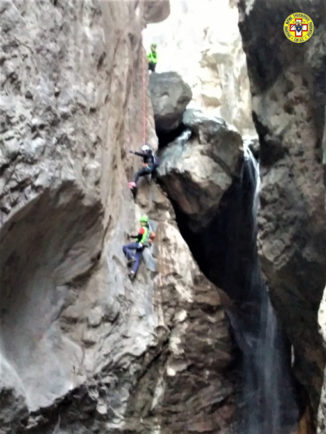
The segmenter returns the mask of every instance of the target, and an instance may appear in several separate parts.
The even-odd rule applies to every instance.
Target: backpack
[[[152,231],[151,230],[148,241],[151,246],[154,241],[156,237],[156,233]]]
[[[149,222],[148,229],[149,236],[148,236],[146,244],[147,244],[147,247],[151,247],[152,244],[156,237],[156,233],[152,230],[150,223]]]

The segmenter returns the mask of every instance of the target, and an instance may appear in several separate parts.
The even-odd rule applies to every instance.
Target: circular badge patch
[[[314,30],[314,25],[312,19],[308,15],[301,12],[295,12],[288,16],[284,22],[283,29],[286,37],[291,41],[295,43],[301,43],[305,42],[310,39],[313,34]]]

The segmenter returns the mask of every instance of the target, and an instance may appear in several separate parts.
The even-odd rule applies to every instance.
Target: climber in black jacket
[[[150,174],[152,174],[158,166],[158,162],[151,149],[148,145],[143,145],[141,149],[141,152],[133,151],[129,151],[129,152],[134,154],[143,158],[143,168],[142,168],[136,172],[138,173],[136,173],[133,181],[129,182],[129,186],[131,189],[136,188],[139,177],[144,176]]]

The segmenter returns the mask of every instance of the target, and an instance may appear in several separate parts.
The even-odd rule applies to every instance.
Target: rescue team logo
[[[305,42],[309,40],[313,34],[314,30],[314,25],[312,19],[308,15],[301,12],[295,12],[287,17],[284,23],[283,29],[286,37],[291,41],[295,43],[301,43]]]

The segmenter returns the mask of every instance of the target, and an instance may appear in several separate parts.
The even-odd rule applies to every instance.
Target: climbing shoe
[[[136,259],[134,258],[130,258],[132,259],[128,259],[127,264],[129,266],[130,266],[134,263]]]
[[[132,181],[131,180],[128,184],[128,187],[131,189],[135,189],[136,187],[136,183]]]
[[[129,278],[133,281],[135,277],[135,273],[132,269],[128,274]]]

